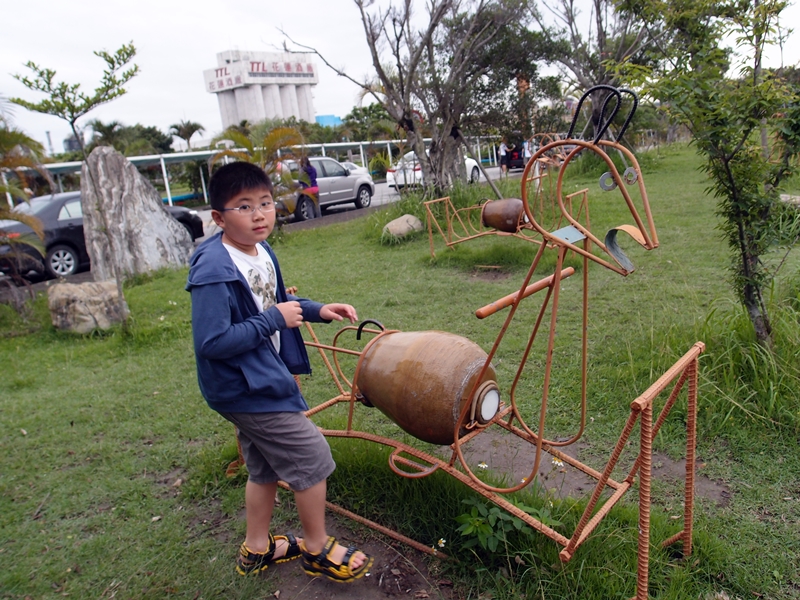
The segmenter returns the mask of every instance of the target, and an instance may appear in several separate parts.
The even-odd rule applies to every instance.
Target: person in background
[[[321,217],[321,211],[319,203],[319,190],[317,180],[317,173],[316,169],[310,162],[307,156],[303,156],[300,162],[301,172],[299,179],[299,185],[303,190],[303,194],[311,198],[314,202],[317,217]]]
[[[508,178],[508,165],[509,153],[514,147],[514,145],[508,146],[507,141],[507,137],[504,136],[501,141],[499,148],[501,178],[504,174]]]

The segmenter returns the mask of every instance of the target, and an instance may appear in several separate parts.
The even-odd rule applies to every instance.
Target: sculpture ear
[[[608,231],[605,238],[605,244],[608,252],[614,259],[626,272],[630,273],[634,271],[635,267],[631,261],[624,252],[617,242],[617,232],[622,231],[629,235],[642,246],[647,250],[647,244],[640,230],[634,226],[628,225],[621,225]]]

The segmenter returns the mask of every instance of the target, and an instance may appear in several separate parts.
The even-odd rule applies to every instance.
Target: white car
[[[371,176],[369,170],[365,167],[360,166],[350,161],[344,161],[340,163],[352,174]]]
[[[388,187],[399,188],[407,185],[412,186],[422,184],[422,171],[421,166],[414,152],[410,151],[405,154],[398,162],[390,167],[387,171],[387,183]],[[469,157],[465,157],[465,165],[469,183],[477,183],[480,178],[480,170],[476,161]]]

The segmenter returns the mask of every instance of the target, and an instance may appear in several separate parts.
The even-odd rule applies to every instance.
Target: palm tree
[[[211,159],[210,164],[212,165],[222,158],[227,157],[256,164],[262,168],[270,176],[278,171],[279,155],[281,159],[293,158],[290,148],[304,144],[303,138],[298,130],[290,127],[278,127],[264,132],[262,136],[258,130],[251,136],[246,136],[235,126],[228,129],[214,139],[212,143],[228,140],[234,143],[234,147],[219,151]]]
[[[200,124],[196,122],[181,120],[181,121],[170,126],[169,133],[186,141],[188,150],[191,150],[190,139],[196,133],[201,133],[205,131],[204,127]]]
[[[125,127],[117,120],[104,124],[99,118],[88,122],[94,133],[94,137],[91,143],[95,146],[110,146],[123,153],[125,149]]]
[[[276,184],[274,194],[276,200],[293,193],[296,186],[288,169],[282,168],[282,161],[294,158],[291,147],[304,145],[303,135],[297,129],[290,127],[277,127],[269,129],[256,126],[250,136],[243,134],[238,126],[232,126],[212,140],[212,145],[224,141],[232,142],[233,146],[220,151],[213,155],[209,161],[209,171],[216,162],[226,157],[255,164],[262,168]]]
[[[0,114],[0,220],[10,220],[20,222],[30,227],[40,239],[44,239],[44,233],[41,222],[34,216],[12,210],[11,204],[2,200],[2,196],[27,200],[31,194],[27,184],[30,170],[40,173],[52,185],[51,175],[41,164],[39,158],[44,153],[43,146],[12,125],[5,114]],[[0,241],[13,247],[20,241],[15,236],[7,235],[0,228]],[[13,279],[21,283],[23,282],[18,273],[11,273]],[[20,261],[25,257],[20,251],[17,256]],[[43,253],[44,248],[32,243]],[[25,241],[30,245],[30,239]]]

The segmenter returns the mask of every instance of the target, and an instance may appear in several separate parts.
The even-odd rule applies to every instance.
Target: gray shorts
[[[219,413],[236,426],[244,457],[249,473],[249,481],[260,484],[285,481],[293,491],[305,490],[326,479],[334,471],[335,466],[328,443],[315,424],[301,412],[279,412],[275,413]]]

